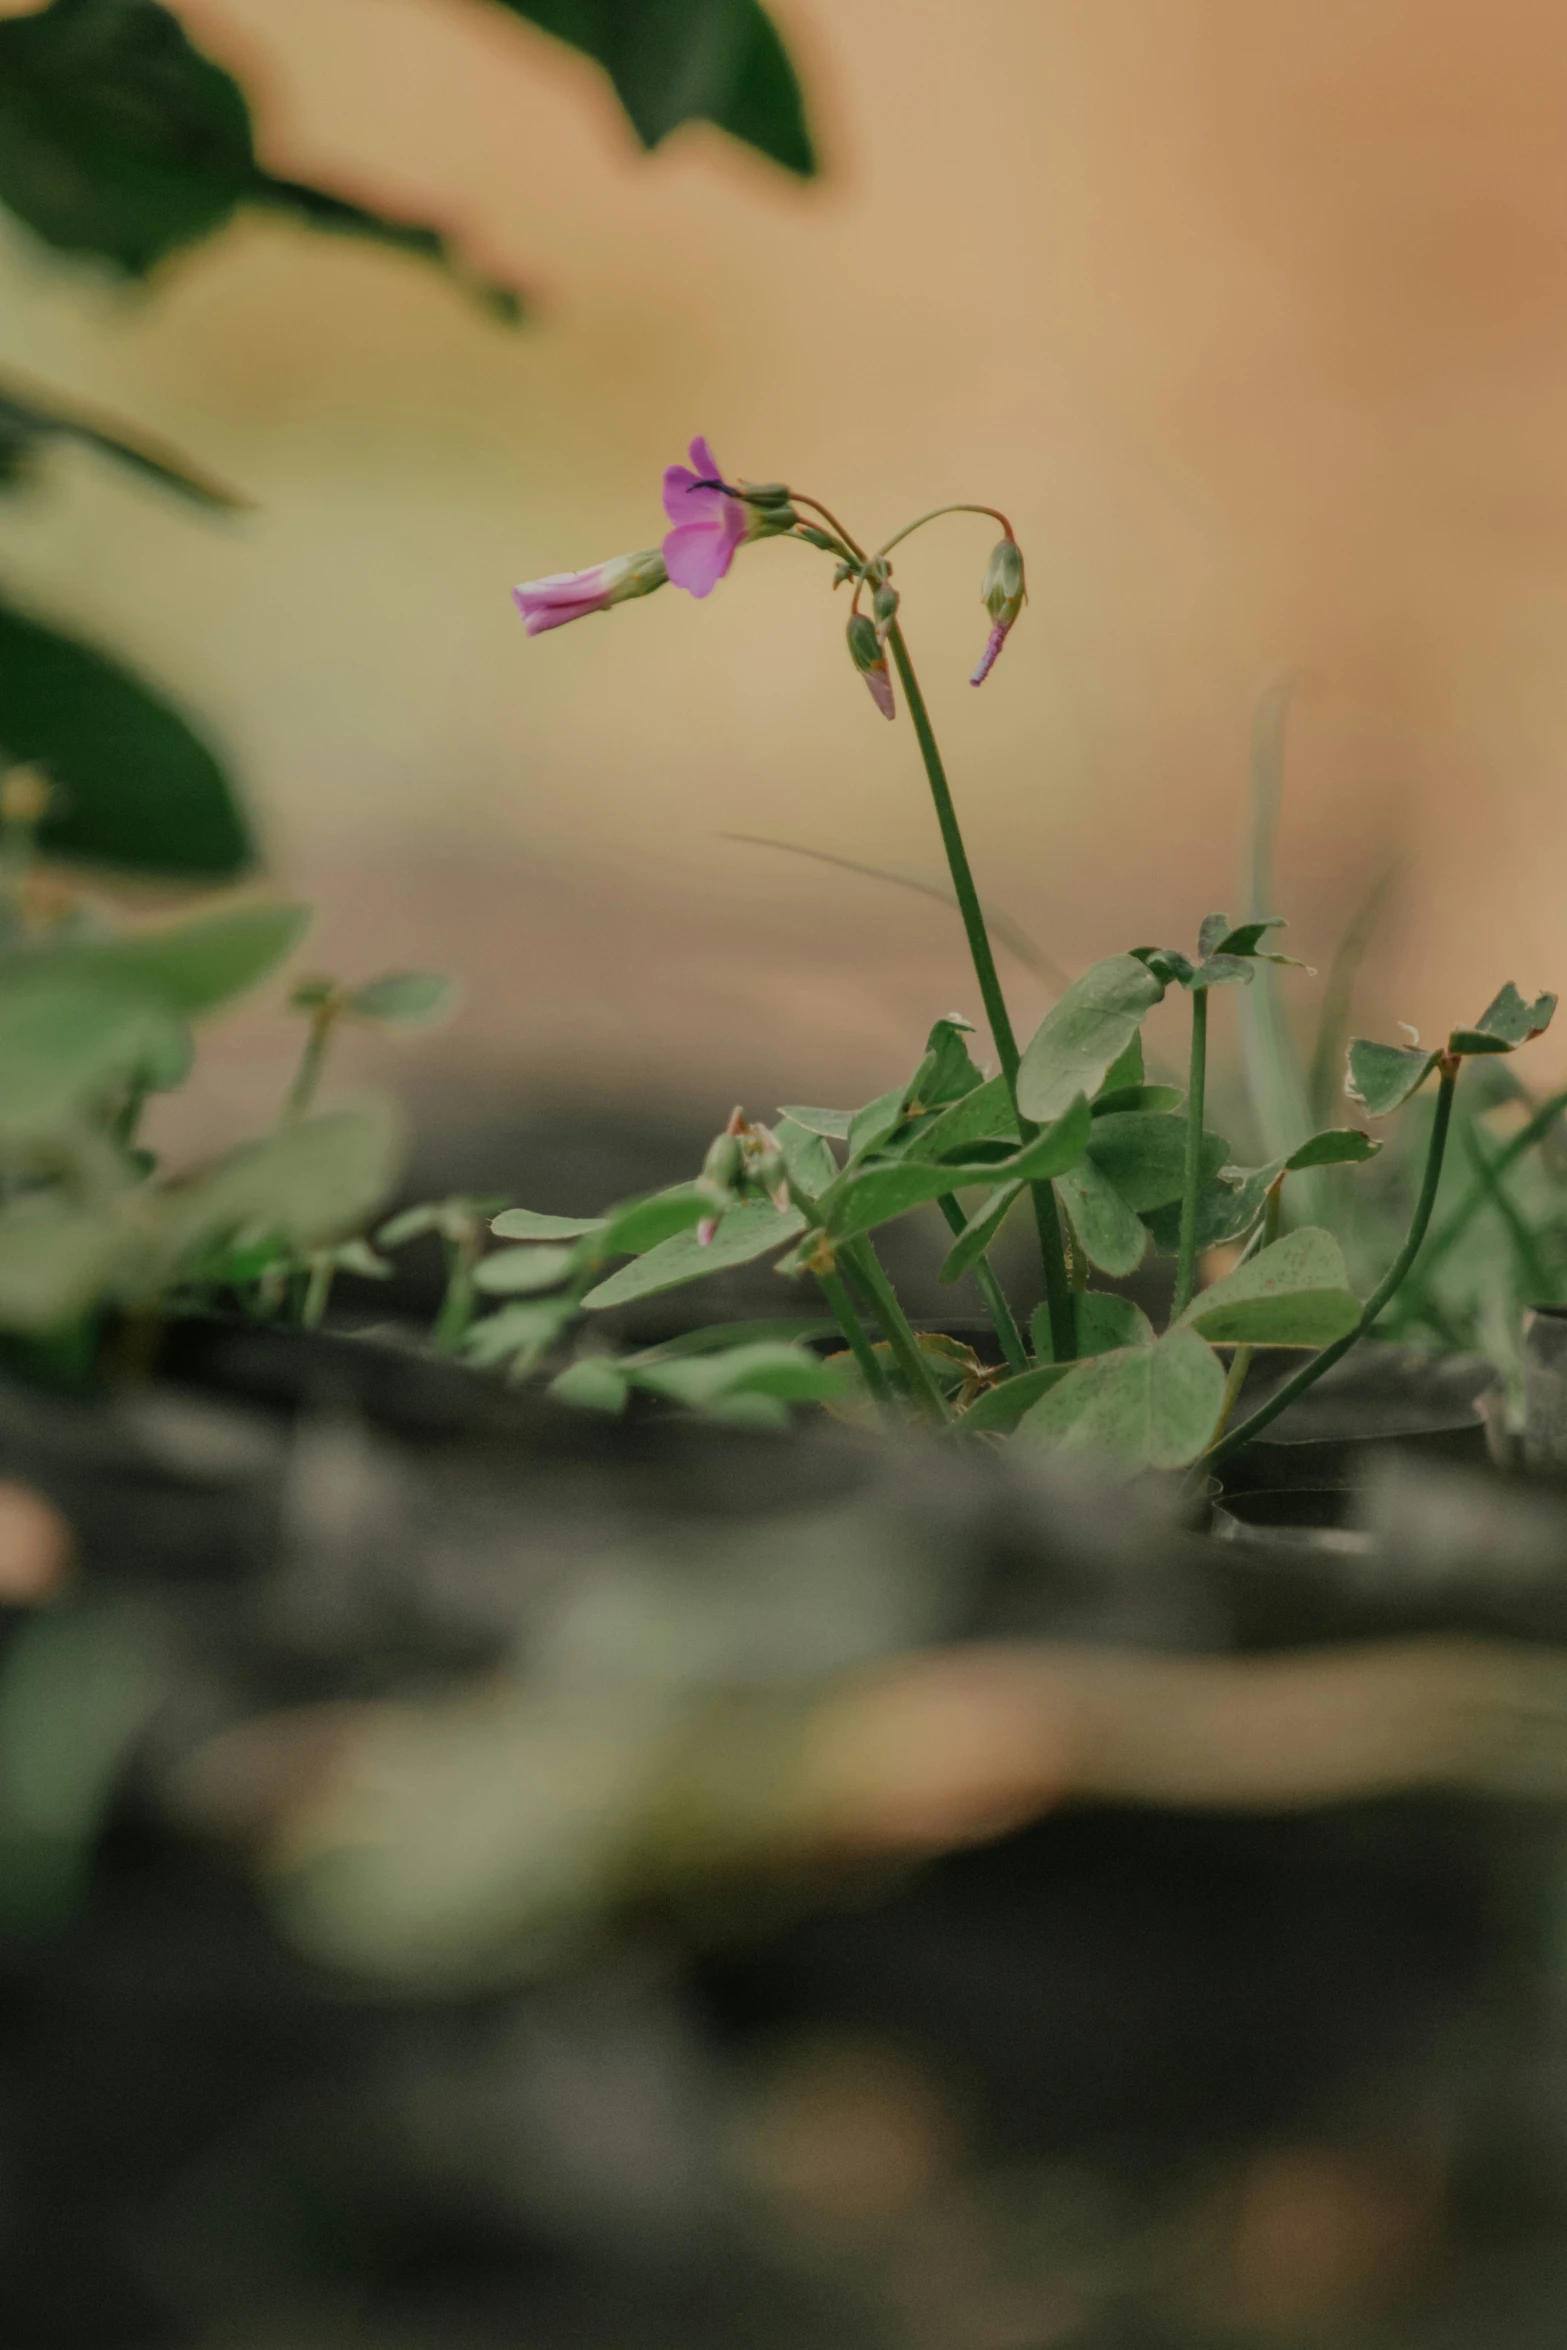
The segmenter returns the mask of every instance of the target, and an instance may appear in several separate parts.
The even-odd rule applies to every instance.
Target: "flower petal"
[[[670,581],[700,599],[708,595],[729,570],[738,536],[728,534],[722,520],[690,523],[669,531],[662,544]]]

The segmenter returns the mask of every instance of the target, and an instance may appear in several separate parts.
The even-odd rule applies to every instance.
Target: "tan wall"
[[[475,256],[537,288],[536,324],[508,336],[415,264],[256,223],[178,266],[148,305],[42,263],[15,238],[0,253],[0,352],[168,432],[261,498],[256,517],[213,530],[80,463],[62,493],[6,520],[5,573],[96,626],[211,712],[250,775],[283,871],[322,892],[325,950],[355,964],[447,959],[478,983],[452,1047],[548,1076],[585,1050],[599,1082],[658,1081],[697,1038],[704,1098],[753,1079],[840,1096],[905,1066],[930,1014],[974,1001],[954,931],[918,900],[720,843],[724,828],[774,832],[854,856],[932,868],[937,848],[907,725],[883,726],[847,665],[823,565],[793,548],[753,550],[705,607],[674,593],[528,645],[508,605],[510,583],[656,538],[658,469],[704,428],[730,468],[807,485],[877,533],[938,498],[978,496],[1009,507],[1029,553],[1033,603],[990,686],[970,694],[986,526],[954,522],[908,555],[905,605],[986,884],[1067,965],[1149,935],[1182,940],[1204,909],[1232,898],[1251,693],[1280,662],[1310,672],[1292,750],[1282,906],[1317,963],[1360,887],[1395,849],[1413,858],[1372,999],[1432,1029],[1475,1012],[1494,982],[1562,983],[1567,741],[1567,17],[1535,0],[779,0],[820,95],[831,179],[804,191],[702,131],[640,159],[591,68],[475,0],[183,0],[182,15],[215,54],[253,68],[269,162],[461,227]],[[1025,1020],[1046,997],[1020,976]]]

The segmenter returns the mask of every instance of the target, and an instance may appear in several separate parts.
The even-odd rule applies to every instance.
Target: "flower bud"
[[[891,626],[896,617],[900,602],[899,592],[889,583],[884,581],[876,590],[873,599],[873,610],[878,643],[884,645]]]
[[[650,594],[667,583],[668,573],[662,549],[651,549],[617,557],[576,573],[553,575],[514,588],[513,598],[530,637],[623,602]]]
[[[713,1140],[706,1154],[698,1187],[708,1196],[727,1204],[733,1200],[742,1171],[744,1154],[741,1141],[734,1133],[727,1131]]]
[[[983,683],[998,657],[1008,633],[1020,613],[1027,594],[1023,558],[1018,543],[1008,535],[993,549],[982,583],[982,597],[993,623],[984,653],[970,681],[975,687]]]
[[[761,1188],[780,1213],[788,1212],[790,1197],[786,1161],[775,1140],[770,1140],[769,1147],[764,1148],[749,1171],[751,1180]]]
[[[847,628],[847,640],[851,658],[862,675],[876,705],[886,718],[893,719],[896,713],[892,686],[884,651],[874,623],[863,614],[857,612],[851,615]]]

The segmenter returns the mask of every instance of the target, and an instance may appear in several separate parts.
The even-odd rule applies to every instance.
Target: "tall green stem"
[[[882,1368],[846,1285],[839,1274],[835,1272],[817,1272],[815,1277],[865,1382],[868,1393],[879,1406],[884,1407],[890,1402],[890,1391]]]
[[[1528,1150],[1541,1140],[1567,1108],[1567,1089],[1552,1095],[1507,1143],[1483,1175],[1468,1190],[1432,1238],[1421,1269],[1421,1286],[1425,1285],[1491,1195],[1492,1188]]]
[[[1201,1179],[1209,989],[1199,988],[1192,993],[1192,1020],[1183,1183],[1175,1288],[1171,1314],[1172,1323],[1183,1314],[1191,1298],[1195,1275],[1195,1250],[1198,1204]]]
[[[928,779],[944,849],[983,1004],[1022,1139],[1030,1140],[1039,1129],[1017,1109],[1017,1079],[1020,1055],[999,980],[982,909],[965,848],[949,784],[901,627],[895,619],[887,632]],[[1054,1186],[1044,1181],[1032,1187],[1044,1274],[1053,1356],[1060,1362],[1075,1357],[1075,1307],[1069,1284]]]
[[[1440,1081],[1420,1193],[1405,1242],[1390,1268],[1363,1307],[1359,1319],[1349,1332],[1310,1360],[1251,1415],[1203,1457],[1210,1471],[1255,1437],[1352,1348],[1375,1322],[1410,1271],[1427,1232],[1442,1170],[1460,1061],[1446,1056],[1440,1064]]]
[[[1023,1372],[1029,1367],[1027,1354],[1019,1327],[995,1273],[985,1256],[981,1255],[972,1268],[1006,1361],[1014,1372]],[[940,1196],[937,1204],[954,1235],[960,1235],[967,1229],[967,1221],[960,1203],[953,1194]]]
[[[950,1418],[946,1402],[869,1239],[840,1245],[838,1253],[869,1296],[890,1348],[916,1403],[935,1424],[944,1426]]]

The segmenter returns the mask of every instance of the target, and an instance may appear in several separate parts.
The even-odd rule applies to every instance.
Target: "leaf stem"
[[[1019,1327],[997,1277],[986,1256],[982,1254],[972,1268],[1006,1361],[1013,1371],[1021,1373],[1029,1368],[1029,1360]],[[960,1236],[967,1228],[967,1221],[960,1203],[953,1194],[945,1194],[936,1202],[953,1233]]]
[[[290,1124],[302,1118],[311,1106],[323,1072],[339,1009],[335,998],[329,997],[311,1008],[303,1052],[280,1117],[280,1124]]]
[[[887,637],[900,676],[930,788],[945,853],[982,1000],[1023,1142],[1031,1140],[1039,1129],[1017,1110],[1017,1077],[1020,1055],[996,968],[985,919],[968,860],[948,780],[900,623],[894,618]],[[1075,1304],[1068,1279],[1054,1187],[1047,1181],[1031,1185],[1042,1258],[1053,1356],[1058,1362],[1075,1358]]]
[[[1450,1126],[1454,1095],[1461,1060],[1445,1054],[1439,1065],[1440,1080],[1421,1187],[1409,1230],[1397,1257],[1363,1307],[1357,1323],[1348,1333],[1311,1359],[1229,1435],[1216,1442],[1203,1458],[1210,1471],[1255,1437],[1353,1347],[1373,1325],[1409,1273],[1425,1237],[1440,1180]]]
[[[1195,1275],[1196,1233],[1199,1191],[1201,1183],[1209,989],[1201,987],[1191,993],[1192,1019],[1182,1198],[1175,1288],[1171,1311],[1171,1323],[1179,1319],[1191,1300]]]
[[[918,1405],[935,1424],[945,1426],[950,1417],[944,1398],[869,1239],[840,1245],[838,1252],[867,1292],[892,1353]]]
[[[884,1372],[842,1277],[835,1272],[817,1272],[815,1277],[874,1401],[885,1409],[891,1398]]]

